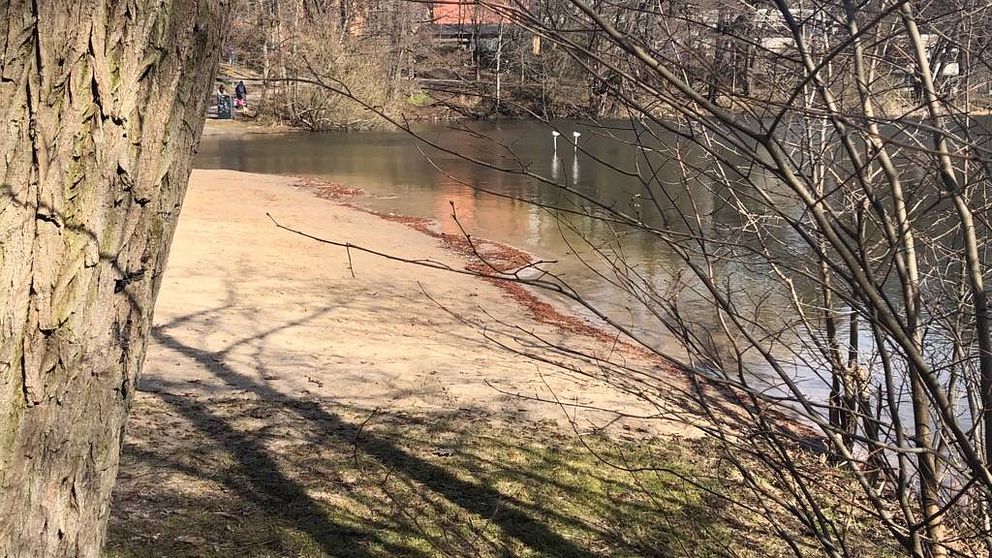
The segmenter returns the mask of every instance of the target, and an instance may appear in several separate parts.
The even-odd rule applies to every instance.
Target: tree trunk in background
[[[0,53],[0,206],[0,557],[98,556],[104,536],[125,421],[144,354],[155,299],[202,126],[209,86],[219,58],[226,0],[165,0],[149,3],[114,0],[5,0],[0,7]]]

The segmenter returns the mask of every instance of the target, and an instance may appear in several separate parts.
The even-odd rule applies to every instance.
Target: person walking
[[[243,81],[239,81],[236,85],[235,90],[235,95],[236,99],[235,104],[238,108],[245,109],[247,106],[246,100],[247,96],[247,89]]]
[[[217,88],[216,98],[217,114],[217,118],[224,119],[230,119],[233,117],[233,113],[231,105],[231,99],[227,92],[224,83],[220,83]]]

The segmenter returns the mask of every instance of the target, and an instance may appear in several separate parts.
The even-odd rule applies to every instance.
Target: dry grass
[[[172,395],[141,393],[131,423],[114,504],[108,547],[110,557],[211,556],[720,556],[731,547],[745,556],[777,555],[777,547],[753,519],[746,521],[719,496],[728,489],[713,450],[708,442],[671,439],[616,443],[597,437],[564,436],[543,424],[494,425],[489,418],[457,409],[446,415],[384,414],[321,402],[290,399],[278,401],[231,397],[203,400]]]

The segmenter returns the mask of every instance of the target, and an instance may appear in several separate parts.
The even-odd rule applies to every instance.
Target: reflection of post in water
[[[557,181],[559,177],[560,173],[560,163],[556,150],[552,156],[551,173],[553,180]]]
[[[578,143],[581,133],[577,131],[573,131],[573,152],[572,175],[572,185],[577,184],[579,180],[578,148]]]

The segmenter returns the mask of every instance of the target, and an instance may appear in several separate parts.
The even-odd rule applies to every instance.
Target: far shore
[[[203,132],[203,136],[222,136],[256,134],[305,133],[305,130],[289,126],[272,123],[267,123],[259,122],[253,119],[247,119],[243,117],[237,116],[234,119],[224,120],[213,118],[206,119]]]

